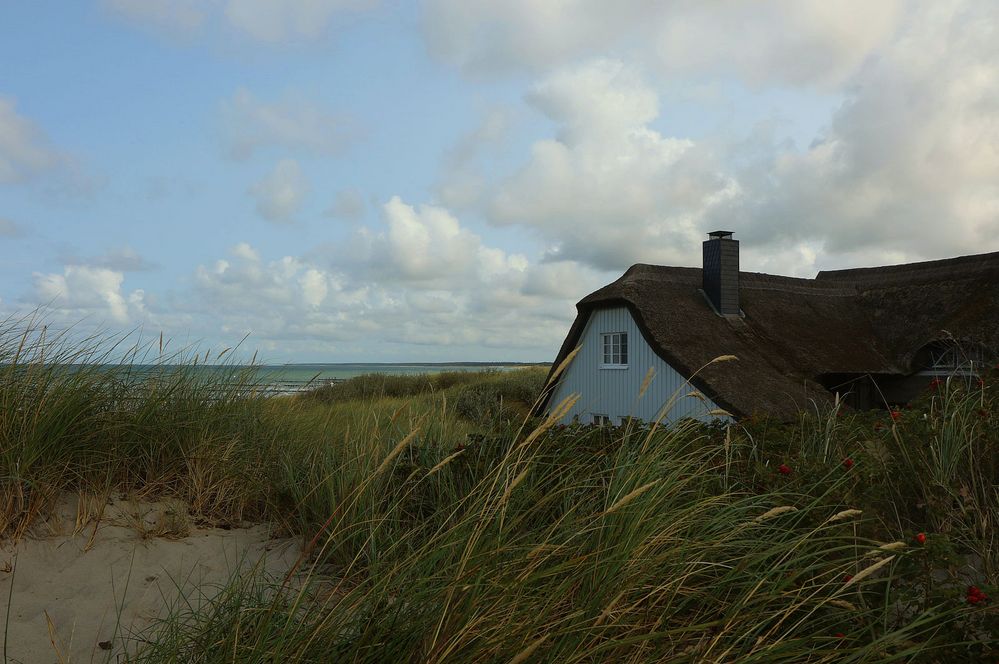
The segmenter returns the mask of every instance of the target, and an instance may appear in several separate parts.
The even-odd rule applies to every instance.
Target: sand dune
[[[33,534],[17,543],[0,542],[0,637],[9,661],[27,664],[61,662],[114,662],[123,651],[133,652],[139,643],[134,636],[181,596],[198,595],[225,581],[233,572],[259,564],[269,573],[280,576],[292,566],[300,553],[297,541],[271,539],[269,527],[261,525],[235,529],[203,528],[192,526],[181,503],[114,501],[109,504],[93,538],[94,523],[78,526],[78,498],[61,501],[48,521],[35,527]],[[8,595],[11,601],[9,617],[6,612]]]

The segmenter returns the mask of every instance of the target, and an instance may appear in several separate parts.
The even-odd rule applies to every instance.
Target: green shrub
[[[321,386],[300,395],[301,399],[327,403],[357,400],[368,401],[381,398],[400,398],[440,392],[455,386],[481,381],[484,377],[498,372],[494,370],[479,372],[454,371],[413,375],[397,375],[373,373],[359,376],[342,381]]]

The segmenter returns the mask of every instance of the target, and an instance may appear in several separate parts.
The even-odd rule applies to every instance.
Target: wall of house
[[[583,423],[591,423],[596,414],[610,416],[612,424],[619,424],[629,416],[646,421],[654,421],[668,402],[676,395],[674,404],[662,421],[669,422],[688,417],[706,421],[717,418],[707,414],[717,407],[712,401],[684,396],[696,390],[685,383],[685,379],[655,353],[645,340],[627,308],[621,307],[593,311],[580,338],[581,349],[565,372],[548,406],[552,408],[574,392],[582,396],[562,422],[568,424],[575,416]],[[627,369],[602,369],[602,333],[627,332],[629,351]],[[640,387],[651,366],[655,374],[643,396],[639,398]]]

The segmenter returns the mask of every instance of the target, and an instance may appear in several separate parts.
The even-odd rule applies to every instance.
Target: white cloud
[[[554,136],[536,141],[520,167],[469,197],[444,197],[454,204],[468,202],[496,225],[527,227],[545,242],[545,261],[574,261],[600,270],[621,271],[636,262],[697,266],[703,233],[717,227],[732,228],[743,241],[744,265],[750,269],[811,276],[817,269],[939,258],[999,249],[999,124],[999,40],[993,40],[999,7],[991,2],[926,3],[910,9],[873,56],[843,82],[843,101],[811,144],[801,149],[779,133],[779,123],[764,116],[750,133],[716,132],[713,138],[672,137],[655,128],[669,125],[669,107],[661,117],[659,95],[637,66],[606,58],[558,70],[533,87],[526,100],[556,125]],[[461,190],[467,181],[451,174],[439,191]]]
[[[249,193],[255,200],[257,212],[266,220],[276,223],[291,223],[309,189],[309,183],[295,160],[285,159],[278,162],[272,172],[250,188]]]
[[[105,268],[85,265],[70,265],[65,267],[62,273],[34,273],[34,282],[37,301],[52,308],[64,317],[71,320],[86,316],[96,316],[101,319],[107,319],[116,324],[127,324],[131,322],[130,310],[142,308],[143,293],[140,289],[127,295],[122,292],[123,273]]]
[[[234,246],[232,250],[233,255],[249,261],[256,262],[260,260],[259,254],[252,246],[245,242],[241,242]]]
[[[701,238],[706,213],[736,193],[739,185],[726,175],[711,147],[687,139],[664,136],[647,125],[658,115],[658,97],[634,70],[617,61],[599,60],[557,73],[536,87],[528,99],[558,125],[558,137],[534,143],[528,163],[494,190],[488,208],[489,217],[496,224],[528,226],[547,242],[549,259],[580,261],[599,269],[619,269],[637,261],[682,264]]]
[[[424,30],[429,48],[433,54],[470,72],[486,72],[521,67],[536,69],[559,64],[587,53],[590,49],[603,50],[618,40],[617,31],[627,34],[631,31],[629,14],[645,8],[651,10],[651,2],[625,0],[614,3],[584,0],[427,0],[424,12]]]
[[[493,348],[491,357],[530,357],[540,347],[553,351],[572,317],[579,289],[597,285],[606,277],[585,266],[566,263],[532,266],[525,256],[489,246],[445,208],[427,205],[412,206],[395,196],[384,204],[380,224],[356,230],[352,245],[321,249],[308,256],[263,261],[256,249],[243,243],[234,247],[227,258],[197,269],[194,294],[183,299],[197,307],[206,324],[241,332],[252,330],[257,343],[276,343],[275,348],[311,348],[313,353],[335,354],[351,343],[369,358],[389,347],[411,358],[448,348],[447,355],[483,356],[483,348]],[[426,345],[425,351],[413,351],[413,347]]]
[[[195,273],[196,286],[207,296],[201,300],[206,312],[212,310],[228,315],[243,314],[248,320],[263,319],[305,308],[317,307],[323,302],[331,289],[336,291],[338,282],[331,274],[297,258],[286,256],[279,260],[268,262],[262,261],[257,250],[246,243],[240,243],[231,249],[232,261],[220,259],[211,267],[200,266]],[[267,314],[253,311],[262,305],[268,308]]]
[[[530,268],[521,290],[525,295],[559,299],[574,302],[584,295],[605,285],[618,276],[602,274],[574,261],[559,261],[539,264]]]
[[[528,101],[561,126],[559,140],[569,145],[598,141],[619,141],[622,136],[654,120],[659,114],[658,94],[634,70],[619,61],[599,59],[580,67],[557,72],[538,85],[528,96]]]
[[[742,193],[717,210],[719,218],[739,216],[753,241],[762,245],[819,246],[818,263],[837,265],[936,258],[996,249],[994,238],[999,234],[999,153],[999,43],[995,38],[995,26],[999,24],[999,7],[991,3],[930,3],[908,17],[897,38],[851,80],[846,98],[819,139],[804,152],[773,147],[767,158],[751,162],[738,176],[743,185]]]
[[[355,231],[355,242],[363,243],[364,253],[355,246],[322,249],[308,255],[266,258],[260,248],[243,241],[233,245],[225,256],[198,266],[190,279],[177,280],[174,289],[126,288],[124,272],[86,263],[69,264],[59,273],[35,274],[33,295],[24,304],[43,304],[63,322],[108,323],[165,331],[166,336],[196,338],[206,345],[230,344],[250,332],[247,349],[260,349],[267,359],[395,360],[496,359],[541,359],[555,350],[574,314],[573,305],[581,290],[597,286],[608,278],[586,266],[567,262],[532,265],[525,256],[488,245],[445,207],[409,204],[396,196],[384,203],[382,218],[372,226]],[[140,273],[129,277],[129,284],[145,277]]]
[[[65,158],[51,146],[48,139],[32,121],[17,112],[15,99],[8,97],[0,96],[0,183],[8,183],[24,181],[43,172],[65,165]]]
[[[400,278],[408,280],[423,280],[461,275],[473,267],[481,243],[478,237],[460,226],[459,221],[445,209],[433,206],[421,206],[418,210],[406,204],[398,197],[393,197],[383,208],[389,231],[378,238],[381,250],[387,254],[386,266],[397,272]]]
[[[844,81],[892,35],[900,20],[902,3],[898,0],[838,0],[771,0],[753,3],[732,3],[725,0],[709,0],[692,3],[670,3],[669,9],[653,26],[652,43],[657,61],[669,75],[687,77],[693,72],[727,76],[737,75],[751,85],[777,84],[833,86]]]
[[[302,290],[304,301],[310,306],[315,308],[321,305],[325,299],[329,291],[328,278],[323,272],[314,268],[309,268],[305,272],[299,279],[299,284]]]
[[[226,152],[232,158],[242,160],[250,157],[258,150],[265,148],[279,148],[285,150],[295,150],[318,155],[333,155],[339,153],[349,144],[356,129],[346,117],[338,115],[301,96],[290,95],[278,102],[266,103],[258,100],[246,89],[238,89],[232,98],[223,101],[221,108],[221,129]]]
[[[703,0],[699,2],[665,2],[646,0],[428,0],[424,14],[424,31],[431,53],[473,74],[522,69],[544,71],[596,55],[610,53],[642,62],[667,75],[687,77],[708,72],[728,76],[737,75],[750,83],[833,84],[843,80],[894,30],[899,14],[897,0],[828,2],[824,0],[771,0],[749,3],[733,3],[722,0]]]

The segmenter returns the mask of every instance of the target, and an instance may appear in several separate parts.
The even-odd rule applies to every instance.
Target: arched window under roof
[[[915,354],[912,365],[916,373],[922,375],[944,376],[957,375],[977,375],[986,364],[989,358],[989,353],[983,345],[975,343],[963,344],[951,339],[942,339],[927,344]]]

